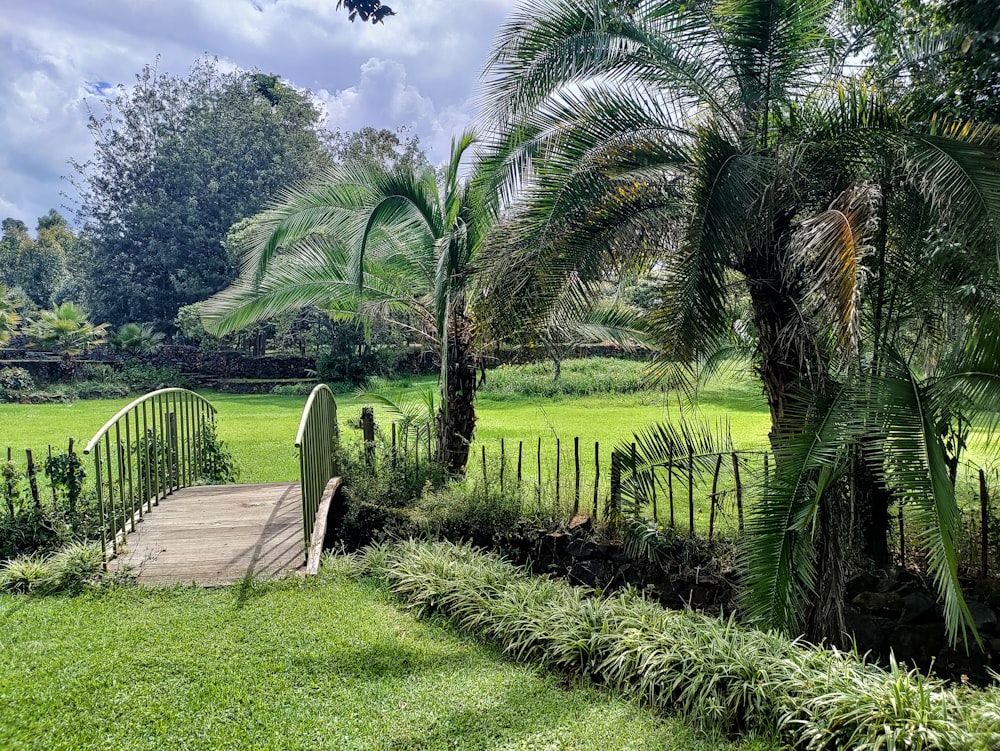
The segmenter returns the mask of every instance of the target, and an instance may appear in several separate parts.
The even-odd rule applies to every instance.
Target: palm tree
[[[551,0],[514,15],[502,32],[486,71],[490,124],[498,133],[488,164],[491,183],[507,201],[483,291],[498,327],[542,317],[568,286],[593,286],[609,266],[656,257],[666,278],[661,304],[646,323],[659,339],[665,361],[683,368],[731,336],[731,302],[748,297],[756,344],[755,365],[770,407],[772,445],[780,472],[754,525],[749,549],[769,552],[748,556],[751,612],[772,625],[804,630],[812,637],[844,642],[843,598],[850,492],[859,467],[867,467],[892,495],[927,511],[937,524],[924,536],[953,637],[970,619],[959,591],[954,553],[954,496],[940,484],[939,420],[953,414],[944,404],[914,425],[905,410],[886,408],[867,413],[866,437],[838,419],[845,391],[916,405],[919,381],[903,378],[900,339],[920,339],[918,318],[929,320],[941,305],[914,316],[920,302],[946,299],[966,315],[996,309],[996,273],[1000,233],[1000,130],[963,123],[934,121],[903,105],[894,92],[847,65],[868,43],[854,13],[877,5],[836,0],[639,0]],[[917,455],[901,437],[904,424],[920,429]],[[977,395],[984,400],[996,382],[988,380]],[[912,232],[933,228],[934,243]],[[909,227],[899,221],[905,216],[923,218]],[[916,245],[924,249],[911,260],[905,254]]]
[[[275,206],[257,217],[256,226],[243,247],[243,274],[236,284],[207,301],[202,311],[207,328],[221,335],[293,308],[316,305],[335,313],[369,319],[382,316],[404,327],[417,330],[438,348],[441,362],[440,379],[441,398],[437,421],[437,460],[457,473],[464,469],[475,427],[476,359],[474,348],[476,325],[470,309],[473,264],[490,221],[473,180],[459,180],[460,161],[475,139],[468,131],[452,144],[451,160],[444,170],[440,186],[432,168],[390,169],[374,164],[346,164],[333,168],[309,184],[286,191]]]
[[[130,354],[148,354],[157,351],[163,343],[164,337],[163,333],[155,331],[151,324],[124,323],[118,330],[112,338],[112,343],[117,349]]]
[[[26,332],[30,340],[30,346],[59,352],[62,356],[67,370],[73,371],[75,358],[106,341],[107,324],[96,325],[91,323],[85,310],[71,301],[67,301],[51,309],[39,311],[38,317],[31,322]]]

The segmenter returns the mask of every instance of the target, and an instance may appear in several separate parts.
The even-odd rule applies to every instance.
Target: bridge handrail
[[[94,479],[102,521],[101,542],[106,558],[110,541],[112,553],[117,554],[129,531],[134,531],[137,513],[139,519],[162,499],[174,491],[192,484],[202,476],[205,467],[204,428],[215,421],[216,408],[199,394],[179,387],[156,390],[136,399],[117,412],[89,441],[83,453],[94,456]]]
[[[336,401],[331,389],[324,384],[319,384],[312,390],[305,405],[294,445],[299,451],[304,540],[306,551],[310,548],[316,515],[326,486],[336,473],[336,454],[339,438]]]

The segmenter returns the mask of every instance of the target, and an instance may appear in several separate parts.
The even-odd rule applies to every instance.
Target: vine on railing
[[[215,408],[201,396],[185,389],[169,388],[151,392],[127,405],[108,421],[88,443],[84,453],[93,456],[95,487],[102,520],[102,546],[107,556],[109,542],[115,555],[129,532],[134,531],[137,516],[141,520],[144,514],[170,493],[198,482],[205,474],[206,450],[204,444],[206,430],[214,424]]]
[[[327,484],[337,472],[336,459],[339,437],[336,402],[332,391],[325,384],[319,384],[312,391],[305,406],[294,445],[299,451],[304,538],[306,550],[310,547],[315,517]]]

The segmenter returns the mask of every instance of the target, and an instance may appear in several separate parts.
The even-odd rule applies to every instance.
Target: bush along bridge
[[[274,578],[304,566],[314,574],[318,567],[330,507],[342,484],[335,475],[338,435],[335,398],[329,388],[321,384],[309,395],[295,441],[300,457],[300,483],[199,485],[213,474],[219,459],[215,437],[215,408],[199,394],[180,388],[159,389],[135,400],[113,416],[89,442],[84,452],[93,458],[93,475],[102,523],[101,540],[109,567],[136,573],[141,584],[195,583],[208,586],[234,583],[248,576]]]

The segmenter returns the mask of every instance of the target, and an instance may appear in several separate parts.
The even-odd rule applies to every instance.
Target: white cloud
[[[471,122],[473,92],[495,32],[513,4],[512,0],[391,0],[397,13],[382,25],[351,23],[331,0],[20,0],[6,5],[0,19],[0,102],[0,216],[16,216],[32,226],[36,217],[65,202],[59,193],[73,190],[60,176],[70,172],[69,160],[86,161],[93,147],[87,128],[86,100],[100,109],[101,85],[130,85],[143,65],[157,63],[160,71],[182,76],[202,53],[219,57],[225,67],[236,66],[278,74],[295,86],[314,90],[326,106],[331,126],[353,129],[368,125],[393,128],[404,125],[416,132],[434,162],[446,158],[450,139]]]

